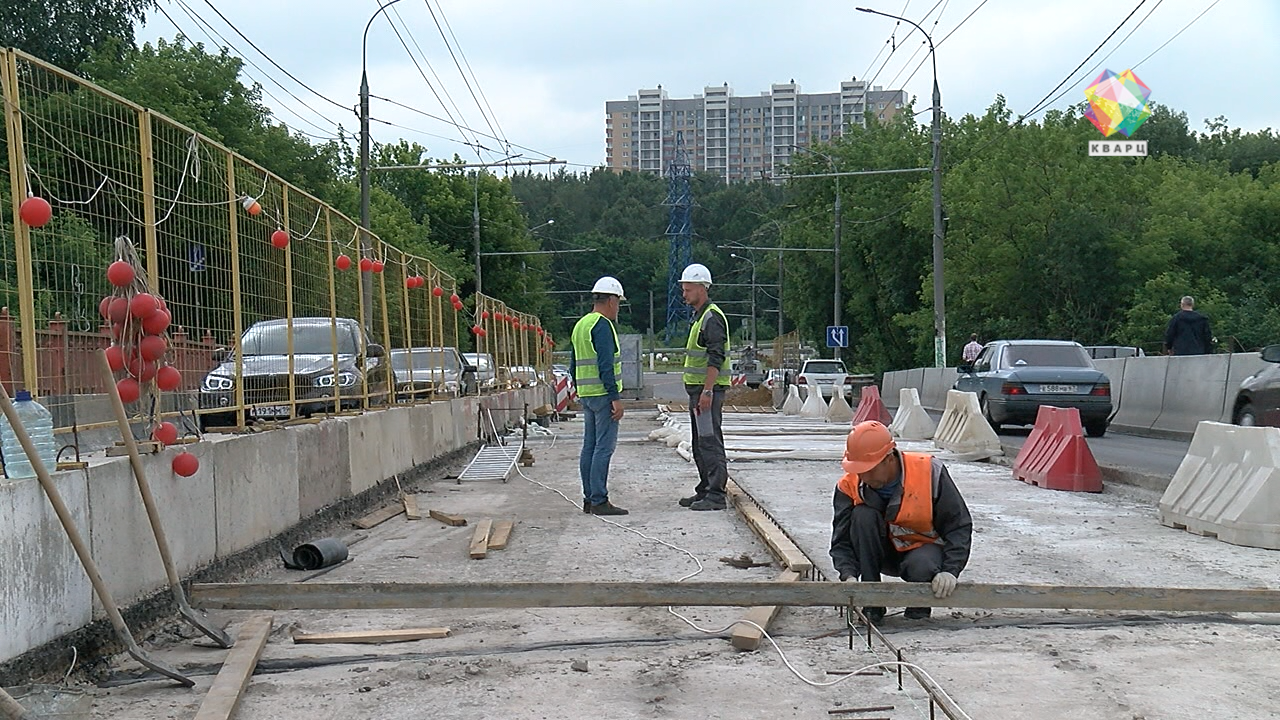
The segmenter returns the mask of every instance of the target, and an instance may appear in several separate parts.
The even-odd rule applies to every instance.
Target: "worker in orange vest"
[[[946,598],[953,592],[970,555],[972,525],[971,514],[944,464],[927,454],[898,451],[890,431],[880,422],[868,421],[857,424],[847,437],[843,462],[844,476],[839,480],[834,495],[834,514],[830,556],[842,582],[851,579],[878,583],[882,573],[899,577],[908,582],[930,583],[935,597]],[[923,619],[931,616],[930,607],[917,607],[904,610],[907,619]],[[866,607],[863,612],[871,622],[881,622],[886,612],[885,607]]]

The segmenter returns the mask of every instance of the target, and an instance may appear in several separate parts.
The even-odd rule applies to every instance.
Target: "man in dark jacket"
[[[899,452],[889,430],[880,422],[868,421],[857,424],[847,438],[843,466],[846,472],[837,485],[833,498],[834,510],[830,555],[841,582],[851,579],[878,583],[881,573],[898,576],[908,582],[929,582],[936,598],[947,598],[954,590],[970,555],[972,519],[965,503],[943,463],[927,454]],[[904,614],[907,619],[924,619],[932,614],[929,607],[907,608]],[[862,611],[873,623],[884,619],[886,608],[869,606]]]
[[[1184,296],[1181,300],[1181,309],[1173,315],[1167,327],[1164,344],[1166,351],[1174,355],[1188,355],[1211,354],[1213,350],[1213,338],[1207,317],[1194,310],[1194,297]]]

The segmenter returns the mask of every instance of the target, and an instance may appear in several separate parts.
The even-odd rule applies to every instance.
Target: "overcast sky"
[[[604,159],[604,104],[661,84],[672,97],[686,97],[727,81],[737,95],[752,95],[794,78],[804,92],[834,92],[842,79],[856,77],[918,97],[917,110],[928,107],[932,77],[928,63],[906,81],[925,53],[919,32],[908,37],[909,26],[856,11],[858,3],[920,22],[938,43],[956,29],[936,50],[943,107],[950,116],[981,112],[1003,94],[1016,116],[1030,109],[1086,58],[1139,3],[1075,0],[881,0],[833,1],[683,0],[403,0],[374,20],[367,38],[371,93],[444,118],[446,109],[461,124],[530,148],[512,150],[530,160],[550,156],[591,167]],[[1232,126],[1253,130],[1276,126],[1280,106],[1280,3],[1263,0],[1147,0],[1120,31],[1062,89],[1072,88],[1052,108],[1079,102],[1089,81],[1105,67],[1118,73],[1130,67],[1152,91],[1151,100],[1186,112],[1192,129],[1204,130],[1204,119],[1225,115]],[[282,121],[311,134],[333,134],[338,123],[353,133],[361,69],[361,33],[380,5],[376,0],[211,0],[215,6],[270,58],[337,106],[301,87],[239,37],[204,0],[181,0],[227,40],[211,40],[176,0],[159,0],[184,34],[207,45],[225,46],[248,61],[245,81],[258,82],[273,96],[264,99]],[[381,142],[404,137],[424,144],[435,157],[477,158],[460,140],[470,135],[444,122],[374,99],[370,115],[413,129],[374,124],[373,136]],[[492,132],[456,67],[426,3],[454,36],[478,83],[475,96],[492,108]],[[177,29],[155,10],[138,33],[139,42],[175,36]],[[393,21],[444,103],[429,88],[389,23]],[[501,142],[480,136],[485,147],[498,150]],[[1208,7],[1201,18],[1157,52]],[[1082,77],[1110,52],[1101,67]],[[899,48],[890,54],[892,33]]]

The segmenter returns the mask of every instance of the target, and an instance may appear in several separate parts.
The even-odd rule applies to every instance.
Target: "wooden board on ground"
[[[469,550],[470,559],[484,559],[487,554],[489,539],[493,521],[487,518],[482,520],[475,526]]]
[[[750,609],[743,619],[755,624],[738,623],[733,627],[731,635],[731,644],[736,648],[748,651],[757,650],[764,636],[760,628],[767,629],[780,610],[780,606],[760,606]],[[792,570],[784,570],[775,581],[779,583],[797,582],[802,578],[800,574]]]
[[[137,451],[142,454],[152,454],[157,453],[165,446],[157,441],[136,441]],[[114,457],[127,456],[129,453],[128,448],[124,445],[122,441],[117,441],[117,444],[107,448],[106,453],[106,457]]]
[[[464,526],[468,523],[462,516],[449,514],[434,509],[429,511],[429,516],[447,525],[454,526]]]
[[[729,480],[726,486],[726,495],[742,515],[752,529],[766,544],[788,569],[804,574],[809,573],[813,568],[812,562],[762,509],[751,500],[735,481]]]
[[[421,515],[418,509],[416,495],[407,494],[402,496],[402,502],[407,520],[417,520],[421,519]]]
[[[355,644],[372,644],[402,642],[444,638],[450,636],[450,629],[442,627],[396,630],[353,631],[320,633],[296,633],[293,637],[295,644],[321,644],[332,643]]]
[[[493,550],[498,550],[505,549],[508,543],[509,537],[513,529],[514,524],[514,520],[500,520],[494,524],[488,540],[488,549]]]
[[[354,521],[353,525],[358,528],[363,529],[370,529],[384,522],[405,512],[404,504],[396,503],[380,509]]]
[[[88,463],[83,461],[59,461],[56,466],[56,471],[77,470],[88,468]]]
[[[228,653],[222,667],[211,686],[195,716],[195,720],[228,720],[234,716],[244,691],[247,687],[269,636],[273,622],[271,615],[253,616],[241,627],[234,646]]]

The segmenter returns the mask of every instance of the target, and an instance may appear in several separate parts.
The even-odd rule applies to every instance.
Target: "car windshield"
[[[411,366],[416,370],[438,370],[442,369],[449,372],[455,372],[458,368],[457,355],[451,352],[445,352],[439,349],[415,349],[411,351],[403,350],[393,350],[390,359],[392,368],[396,370],[406,370]]]
[[[242,339],[241,347],[245,356],[280,356],[288,354],[289,331],[285,323],[253,326],[246,331]],[[327,325],[295,325],[293,329],[293,352],[298,355],[315,354],[332,354],[334,351],[332,326]],[[337,331],[337,353],[353,355],[358,352],[353,334],[346,327],[338,326]]]
[[[805,367],[804,373],[828,374],[848,373],[841,361],[810,361]]]
[[[1090,368],[1092,364],[1086,352],[1081,347],[1072,345],[1010,345],[1005,349],[1001,363],[1002,368],[1011,369],[1022,367],[1055,367]]]
[[[472,353],[469,353],[464,355],[468,362],[479,370],[489,370],[491,366],[488,357],[485,355],[480,355]]]

